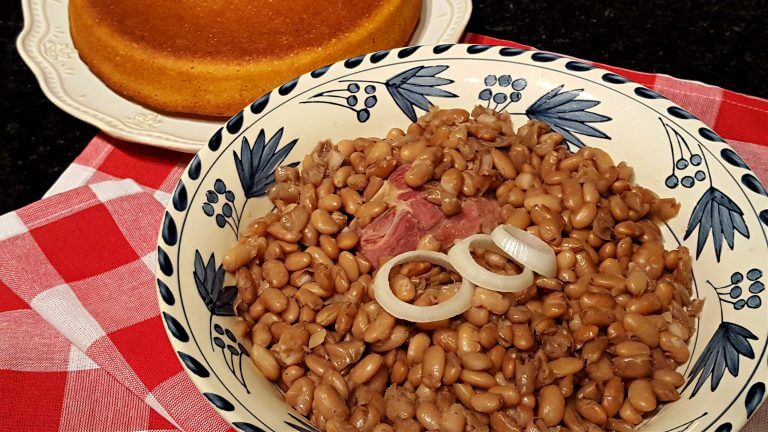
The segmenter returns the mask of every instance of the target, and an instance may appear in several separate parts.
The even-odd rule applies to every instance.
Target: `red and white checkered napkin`
[[[154,150],[97,136],[62,177],[55,188],[75,187],[0,217],[0,405],[5,408],[0,420],[0,430],[49,431],[227,430],[228,426],[201,397],[180,367],[159,318],[154,283],[156,232],[166,199],[189,156]]]
[[[165,203],[190,156],[122,142],[99,134],[66,171],[43,200],[0,217],[0,385],[0,431],[127,431],[168,430],[207,431],[225,430],[229,428],[200,395],[182,369],[168,341],[158,314],[153,273],[156,235]],[[699,83],[614,68],[609,68],[654,89],[692,112],[728,140],[764,183],[768,178],[768,102]],[[768,409],[764,405],[744,431],[753,432],[768,430]],[[471,34],[467,42],[518,45]]]

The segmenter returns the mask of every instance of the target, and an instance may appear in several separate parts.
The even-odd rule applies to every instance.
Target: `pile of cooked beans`
[[[689,358],[688,344],[702,303],[691,299],[691,261],[687,248],[665,250],[657,223],[677,215],[679,204],[632,183],[633,170],[623,162],[616,165],[605,151],[586,147],[570,153],[560,136],[542,122],[530,121],[515,131],[508,115],[478,106],[470,112],[460,109],[432,110],[405,129],[391,129],[385,138],[364,138],[320,143],[299,168],[279,167],[268,195],[276,209],[250,223],[224,258],[224,269],[236,274],[238,333],[252,342],[252,359],[259,371],[283,391],[287,403],[324,431],[552,431],[631,431],[662,403],[677,400],[684,378],[675,369]],[[394,169],[408,163],[405,181],[450,216],[460,212],[463,199],[482,196],[499,202],[498,222],[528,230],[550,244],[556,255],[557,277],[536,276],[534,285],[520,292],[506,294],[477,287],[470,310],[449,320],[418,324],[398,320],[382,309],[373,296],[372,273],[378,268],[357,250],[360,230],[389,207],[378,193]],[[454,294],[462,278],[456,273],[426,262],[410,262],[394,268],[389,277],[394,294],[402,300],[421,305],[438,304]],[[472,254],[479,264],[502,275],[520,272],[518,265],[495,253],[476,249]],[[418,249],[441,250],[441,244],[429,235],[418,242]]]

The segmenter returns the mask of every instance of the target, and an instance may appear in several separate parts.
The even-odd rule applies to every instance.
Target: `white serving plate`
[[[77,54],[70,37],[68,15],[68,0],[23,0],[24,27],[17,40],[17,48],[21,56],[33,72],[48,99],[63,110],[77,118],[93,125],[109,134],[126,140],[189,153],[195,152],[204,146],[206,138],[216,130],[220,122],[159,113],[124,98],[110,89],[95,76]],[[423,0],[421,20],[409,44],[420,45],[458,42],[469,19],[472,7],[471,0]]]

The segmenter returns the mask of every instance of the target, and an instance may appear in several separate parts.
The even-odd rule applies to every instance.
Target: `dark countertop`
[[[768,10],[764,0],[732,2],[710,0],[622,2],[614,5],[601,1],[549,0],[535,1],[513,0],[475,0],[473,16],[468,27],[469,31],[512,40],[539,48],[613,65],[649,72],[662,72],[681,78],[696,80],[768,99],[768,57],[766,53]],[[38,200],[98,130],[62,112],[45,98],[33,76],[16,51],[15,40],[22,27],[21,1],[8,2],[0,21],[0,110],[4,117],[0,131],[0,182],[6,191],[0,195],[0,214]]]

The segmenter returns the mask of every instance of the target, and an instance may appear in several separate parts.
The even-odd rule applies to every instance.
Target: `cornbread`
[[[407,43],[418,21],[421,8],[421,0],[318,0],[273,1],[233,0],[225,2],[205,0],[178,0],[171,2],[144,0],[119,1],[101,0],[69,0],[70,28],[73,40],[81,58],[104,83],[119,94],[159,111],[210,116],[229,116],[271,89],[295,77],[321,66],[352,56],[403,45]]]

